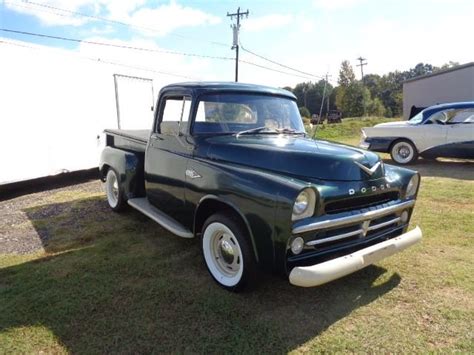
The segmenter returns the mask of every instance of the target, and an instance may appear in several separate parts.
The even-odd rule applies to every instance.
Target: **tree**
[[[296,85],[294,89],[292,91],[295,95],[297,98],[297,103],[299,107],[301,106],[305,106],[306,108],[306,101],[307,101],[306,97],[306,93],[308,89],[311,84],[310,82],[304,82]]]
[[[386,110],[382,102],[379,98],[375,97],[374,99],[370,100],[370,101],[367,108],[367,112],[369,116],[376,116],[381,117],[385,116],[386,112]]]
[[[352,67],[349,62],[350,61],[344,60],[341,64],[341,69],[340,67],[338,82],[340,86],[348,87],[351,83],[355,82],[355,75]]]
[[[381,78],[379,75],[375,74],[366,74],[363,81],[365,85],[369,90],[372,98],[378,97],[380,93],[380,84]]]
[[[409,70],[409,76],[410,78],[423,75],[430,74],[434,71],[435,67],[432,67],[434,66],[430,64],[418,63],[415,67]]]
[[[434,71],[443,70],[455,67],[460,65],[459,62],[449,61],[449,62],[444,64],[440,67],[439,68],[435,67],[434,70]]]
[[[302,106],[300,108],[299,106],[299,111],[301,116],[304,118],[310,118],[311,116],[311,115],[309,111],[306,107]]]
[[[343,86],[339,86],[334,89],[335,94],[333,95],[335,96],[334,101],[337,108],[338,109],[342,111],[344,97],[346,88]]]
[[[342,105],[341,108],[345,115],[349,117],[361,117],[367,113],[367,109],[371,101],[370,97],[370,93],[368,89],[360,82],[354,81],[346,88],[344,88],[343,96],[341,100]]]
[[[299,107],[306,107],[311,113],[315,113],[319,114],[320,110],[323,93],[325,84],[324,80],[320,80],[318,83],[306,82],[297,84],[293,90],[292,90],[297,98],[297,103]],[[332,85],[328,83],[326,87],[326,91],[325,98],[330,97],[333,89]],[[324,105],[323,109],[323,113],[326,114],[327,105]]]

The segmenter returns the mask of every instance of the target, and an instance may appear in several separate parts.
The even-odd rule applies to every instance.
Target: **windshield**
[[[223,94],[204,95],[199,102],[193,129],[193,133],[204,133],[231,134],[246,131],[252,134],[284,133],[291,134],[293,133],[300,134],[305,132],[302,120],[295,101],[281,97],[253,94],[246,94],[227,93]]]
[[[423,117],[423,111],[421,111],[413,117],[408,121],[409,124],[413,124],[414,125],[422,123]]]

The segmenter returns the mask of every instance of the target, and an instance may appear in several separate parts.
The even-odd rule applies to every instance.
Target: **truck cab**
[[[111,208],[117,212],[129,205],[139,210],[179,237],[199,239],[208,272],[220,286],[230,290],[240,290],[257,282],[260,271],[278,272],[296,286],[316,286],[346,275],[416,243],[421,239],[421,229],[407,230],[419,187],[419,176],[416,172],[384,164],[376,154],[353,147],[307,138],[294,94],[285,90],[249,84],[200,82],[175,84],[164,87],[159,94],[153,125],[149,131],[105,130],[107,146],[101,154],[100,173],[106,187],[107,199]]]

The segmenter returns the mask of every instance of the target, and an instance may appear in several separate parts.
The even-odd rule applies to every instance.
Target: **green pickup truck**
[[[140,211],[179,237],[196,238],[200,241],[204,262],[215,281],[224,288],[235,291],[254,285],[261,271],[281,273],[293,285],[308,287],[320,285],[344,276],[404,249],[420,241],[423,234],[418,227],[407,231],[419,187],[420,175],[413,171],[384,164],[376,154],[350,146],[311,139],[306,135],[294,95],[284,90],[250,84],[200,82],[175,84],[164,87],[159,94],[153,125],[150,131],[106,130],[106,146],[101,154],[100,173],[105,185],[108,204],[116,212],[129,205]]]

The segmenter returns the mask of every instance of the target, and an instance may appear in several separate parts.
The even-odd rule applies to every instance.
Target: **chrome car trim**
[[[333,215],[332,216],[326,215],[325,219],[304,224],[298,224],[292,229],[292,233],[295,234],[303,233],[315,230],[330,228],[369,220],[387,215],[403,209],[409,208],[414,206],[416,200],[410,200],[398,204],[353,215],[338,218]]]
[[[370,231],[382,228],[398,222],[400,221],[400,216],[385,222],[380,223],[376,225],[370,226],[365,230],[363,228],[350,232],[326,238],[308,241],[306,244],[308,246],[312,246],[322,244],[329,242],[347,238],[357,235],[363,235],[369,231]]]
[[[368,231],[370,231],[382,228],[392,224],[396,223],[400,221],[400,217],[396,217],[396,218],[390,220],[373,226],[369,226],[368,229]]]
[[[335,236],[322,239],[313,240],[306,243],[307,246],[312,246],[322,244],[328,242],[334,241],[346,238],[357,235],[360,235],[363,231],[362,229],[358,229],[358,230],[338,235]]]

